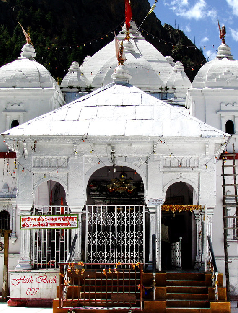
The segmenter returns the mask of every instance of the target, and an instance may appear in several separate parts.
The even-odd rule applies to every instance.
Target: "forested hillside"
[[[29,32],[37,54],[36,60],[44,65],[52,74],[56,78],[62,79],[66,73],[72,61],[77,61],[81,64],[85,56],[93,54],[104,46],[110,41],[113,40],[114,32],[118,33],[124,23],[124,0],[109,0],[105,1],[97,0],[0,0],[0,66],[15,59],[20,55],[20,51],[25,41],[24,36],[18,22]],[[150,8],[148,0],[131,0],[131,4],[133,13],[133,19],[140,28],[144,37],[150,42],[164,55],[171,55],[175,61],[179,60],[184,64],[186,73],[192,80],[200,67],[206,61],[201,51],[195,47],[191,41],[185,36],[183,32],[166,24],[162,26],[160,21],[156,17],[154,13],[150,14],[143,24],[141,24]]]

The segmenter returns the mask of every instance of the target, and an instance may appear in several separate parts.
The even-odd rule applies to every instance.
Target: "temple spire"
[[[32,45],[31,39],[29,34],[25,31],[23,27],[20,23],[19,21],[18,23],[22,29],[24,36],[25,34],[26,42],[27,44],[31,44]]]

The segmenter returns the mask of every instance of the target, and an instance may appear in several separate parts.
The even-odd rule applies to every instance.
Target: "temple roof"
[[[218,48],[217,57],[213,60],[207,63],[201,67],[196,76],[192,84],[192,88],[221,88],[238,89],[238,61],[233,59],[231,54],[230,47],[222,43]]]
[[[30,44],[25,44],[22,49],[21,56],[16,60],[1,67],[0,70],[0,88],[51,88],[56,87],[56,82],[53,78],[48,70],[44,66],[37,62],[34,58],[36,55],[34,47]]]
[[[18,136],[83,136],[86,134],[89,136],[135,136],[146,137],[150,136],[177,137],[224,137],[225,133],[210,126],[191,116],[186,109],[179,107],[174,107],[142,91],[138,88],[131,85],[121,79],[123,75],[124,66],[120,65],[117,69],[118,75],[115,79],[116,81],[62,107],[9,130],[3,135]]]
[[[191,83],[184,71],[183,67],[179,68],[182,73],[178,75],[175,73],[173,68],[175,64],[171,57],[165,57],[151,44],[145,40],[145,39],[138,30],[135,23],[131,21],[130,37],[129,41],[125,40],[126,32],[126,27],[124,27],[117,37],[120,42],[123,41],[126,64],[132,78],[130,82],[135,86],[145,91],[158,92],[167,85],[168,79],[170,88],[174,87],[180,89],[182,88],[185,97],[187,89],[190,87]],[[114,40],[90,57],[86,58],[81,67],[82,71],[92,87],[97,88],[106,85],[111,82],[111,76],[117,64],[115,49],[115,42]],[[173,82],[171,80],[171,76],[175,76]]]
[[[61,85],[61,87],[67,87],[72,88],[70,87],[81,88],[85,88],[89,86],[90,85],[87,79],[81,71],[78,62],[74,61],[71,65],[66,75],[63,79]]]

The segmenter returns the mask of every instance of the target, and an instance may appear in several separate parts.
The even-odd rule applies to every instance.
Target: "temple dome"
[[[16,60],[1,67],[0,70],[0,88],[51,88],[55,86],[57,82],[53,78],[48,70],[44,66],[37,62],[34,58],[36,55],[34,47],[30,44],[25,44],[22,49],[21,56]]]
[[[65,88],[69,87],[76,88],[84,88],[89,87],[90,83],[89,82],[80,69],[79,63],[75,61],[71,63],[71,65],[68,71],[68,72],[63,79],[61,85],[61,87]]]
[[[201,68],[194,79],[192,86],[194,88],[221,88],[238,89],[238,61],[233,59],[230,50],[229,46],[225,44],[221,44],[218,49],[217,56],[214,60],[208,62],[204,65]]]
[[[25,44],[22,49],[20,57],[16,60],[1,67],[0,70],[0,132],[2,132],[17,125],[21,124],[37,116],[44,114],[61,106],[65,103],[62,93],[59,86],[48,70],[34,59],[36,55],[34,47],[30,44]],[[8,149],[4,142],[0,139],[0,151],[4,152]]]
[[[151,44],[145,40],[145,39],[139,31],[135,23],[131,21],[130,36],[129,41],[125,39],[126,33],[126,28],[124,27],[117,37],[119,41],[123,41],[126,63],[129,73],[132,77],[130,83],[142,90],[154,93],[159,92],[166,87],[168,80],[174,72],[173,68],[175,64],[171,58],[165,57]],[[92,56],[85,59],[81,67],[82,71],[89,81],[93,88],[104,86],[111,82],[111,76],[117,64],[114,40]]]
[[[190,88],[191,87],[191,83],[184,71],[184,67],[182,63],[179,61],[177,61],[174,66],[170,76],[168,79],[167,83],[167,87],[169,90],[173,90],[174,96],[177,100],[177,102],[183,104],[184,102],[184,98],[189,87]]]

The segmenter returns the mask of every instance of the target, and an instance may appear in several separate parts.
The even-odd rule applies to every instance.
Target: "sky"
[[[225,24],[226,30],[226,37],[225,35],[226,44],[231,48],[231,52],[235,60],[238,60],[238,0],[158,0],[154,12],[163,25],[168,24],[183,31],[188,38],[192,40],[198,48],[202,48],[204,56],[209,61],[216,57],[217,49],[221,42],[219,36],[218,19],[221,27]],[[149,0],[151,6],[154,4],[155,0]]]

